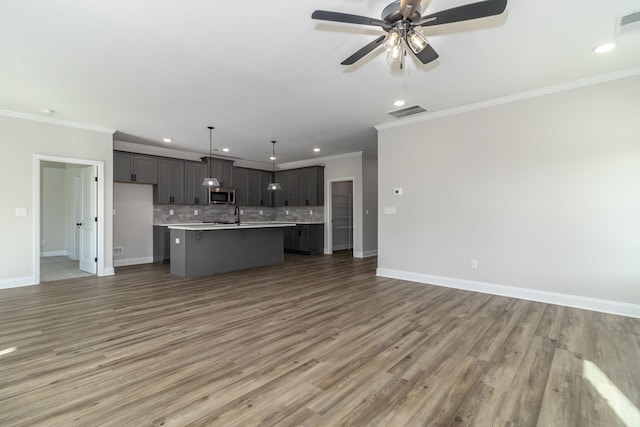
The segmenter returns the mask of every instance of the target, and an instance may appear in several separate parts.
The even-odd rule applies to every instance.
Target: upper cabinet
[[[234,170],[233,161],[221,159],[214,158],[210,158],[211,166],[211,173],[214,178],[218,179],[221,188],[234,188]],[[205,157],[204,163],[208,168],[207,161],[208,161]]]
[[[301,206],[324,206],[324,167],[318,166],[299,169],[300,203]]]
[[[276,181],[281,184],[282,190],[275,192],[275,206],[320,206],[324,205],[324,168],[320,166],[314,166],[312,167],[280,171],[276,173]]]
[[[159,204],[185,204],[185,162],[180,160],[158,159],[158,184],[154,189],[154,203]]]
[[[260,206],[271,207],[271,192],[268,191],[267,187],[271,180],[271,173],[267,171],[261,170],[235,167],[234,170],[235,178],[236,204],[242,206]]]
[[[205,177],[207,177],[208,171],[206,163],[185,162],[185,204],[194,205],[204,205],[208,204],[208,187],[203,186],[202,183]]]
[[[132,182],[146,184],[158,184],[158,160],[154,157],[147,156],[123,152],[114,152],[113,180],[117,182]]]
[[[237,205],[242,206],[250,206],[250,200],[253,189],[250,183],[250,175],[253,171],[251,169],[235,167],[234,169],[235,181],[235,200]]]

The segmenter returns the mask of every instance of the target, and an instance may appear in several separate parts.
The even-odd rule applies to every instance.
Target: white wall
[[[640,77],[633,77],[393,128],[379,128],[379,274],[483,291],[509,294],[640,316],[640,151]],[[397,215],[382,215],[384,207],[396,207]],[[404,196],[393,196],[394,187],[403,187]],[[478,260],[478,269],[470,269],[470,259]]]
[[[363,217],[363,248],[364,256],[377,256],[378,242],[378,160],[374,158],[364,156],[363,159]]]
[[[153,185],[114,183],[114,248],[123,247],[123,255],[114,255],[114,266],[132,265],[153,262]]]
[[[65,172],[64,165],[57,164],[49,164],[41,168],[41,216],[40,220],[41,226],[41,256],[53,256],[66,255],[67,251],[66,238],[66,208],[65,203],[66,197]]]
[[[104,220],[104,266],[105,274],[112,273],[112,167],[112,132],[105,130],[66,126],[60,123],[31,120],[24,115],[0,112],[0,144],[3,154],[0,160],[0,192],[3,196],[3,202],[0,208],[0,229],[4,240],[12,243],[8,245],[0,245],[0,288],[14,286],[26,285],[35,283],[36,256],[35,239],[36,229],[34,208],[36,204],[35,195],[36,155],[44,155],[104,162],[104,209],[101,213]],[[27,216],[16,216],[15,208],[27,208]]]

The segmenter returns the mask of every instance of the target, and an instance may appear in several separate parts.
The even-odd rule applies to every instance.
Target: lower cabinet
[[[324,250],[324,224],[299,224],[294,227],[288,227],[284,228],[284,250],[288,252],[317,255],[318,254],[323,254]]]
[[[170,259],[170,229],[166,226],[153,226],[153,259],[154,263],[169,263]]]

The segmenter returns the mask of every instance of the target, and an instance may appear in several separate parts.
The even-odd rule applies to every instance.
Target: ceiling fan
[[[399,63],[402,68],[402,58],[406,50],[403,44],[424,64],[434,61],[439,55],[431,46],[423,34],[419,31],[421,27],[433,26],[470,20],[502,14],[506,7],[507,0],[487,0],[452,8],[424,16],[421,15],[421,0],[396,0],[386,6],[382,12],[382,19],[378,19],[344,13],[320,10],[313,11],[312,19],[375,26],[381,27],[387,34],[379,37],[356,52],[341,63],[343,65],[352,65],[383,43],[387,49],[389,62]]]

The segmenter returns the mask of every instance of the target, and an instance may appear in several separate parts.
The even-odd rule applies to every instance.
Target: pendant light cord
[[[210,148],[208,162],[208,177],[210,178],[212,177],[211,172],[211,167],[212,147],[212,130],[215,128],[212,126],[208,126],[208,128],[210,132]]]

